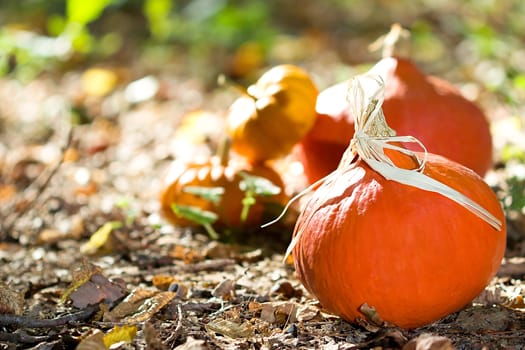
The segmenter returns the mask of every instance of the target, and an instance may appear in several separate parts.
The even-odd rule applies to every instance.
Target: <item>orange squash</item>
[[[189,226],[197,224],[175,214],[172,208],[173,204],[196,207],[202,210],[216,213],[218,218],[214,226],[234,228],[260,225],[264,218],[264,214],[268,205],[283,205],[287,199],[284,189],[284,183],[280,176],[272,167],[261,164],[252,165],[241,159],[231,159],[227,157],[215,156],[211,158],[191,163],[176,160],[171,164],[165,177],[159,197],[161,208],[161,214],[173,224],[179,226]],[[247,216],[244,220],[240,217],[244,207],[243,200],[246,196],[246,192],[240,186],[244,178],[241,173],[265,178],[281,189],[280,193],[269,196],[255,195],[255,203],[250,208]],[[216,203],[191,191],[192,188],[222,188],[223,192],[218,202]]]
[[[279,65],[264,73],[256,83],[248,87],[245,95],[238,98],[229,108],[226,128],[232,140],[232,146],[234,150],[254,163],[281,157],[289,153],[295,144],[300,141],[313,125],[316,117],[315,106],[318,90],[309,75],[302,69],[293,65]]]
[[[383,76],[385,83],[385,94],[383,109],[389,125],[400,135],[411,135],[418,138],[427,148],[429,152],[441,155],[468,167],[483,176],[492,165],[492,141],[489,124],[483,112],[472,102],[463,97],[459,91],[445,80],[424,74],[412,61],[402,58],[391,57],[380,60],[370,71]],[[340,157],[348,145],[348,140],[353,136],[354,118],[350,115],[346,94],[349,82],[342,82],[331,87],[320,93],[317,102],[318,118],[315,125],[299,146],[297,153],[304,166],[308,180],[312,182],[326,175],[336,168]],[[342,136],[341,130],[349,133]]]
[[[297,275],[309,292],[318,298],[324,308],[352,322],[363,315],[359,309],[365,304],[375,307],[381,319],[405,328],[413,328],[428,324],[462,308],[482,291],[497,271],[505,251],[506,237],[505,218],[499,201],[488,185],[472,170],[438,155],[426,153],[426,163],[419,162],[425,155],[419,153],[405,154],[404,148],[390,149],[384,142],[395,145],[403,139],[393,137],[391,129],[359,122],[366,127],[353,140],[346,156],[339,168],[325,179],[305,205],[294,230],[294,239],[291,246]],[[442,192],[415,186],[416,177],[420,183],[438,182],[448,188]],[[471,205],[462,204],[451,197],[473,202],[479,209],[475,215]],[[377,130],[378,134],[362,137],[368,132]],[[390,160],[385,161],[377,155],[382,153]],[[455,191],[455,196],[443,195]]]

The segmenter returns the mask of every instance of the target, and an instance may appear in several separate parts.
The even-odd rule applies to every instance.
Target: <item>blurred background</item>
[[[368,68],[381,58],[380,50],[371,50],[370,45],[387,32],[393,23],[399,23],[412,33],[404,50],[425,72],[439,76],[458,86],[467,97],[480,105],[492,123],[496,158],[495,169],[505,172],[490,183],[506,187],[505,205],[523,218],[525,202],[525,138],[524,134],[525,96],[525,1],[517,0],[323,0],[53,0],[0,0],[0,164],[19,164],[19,160],[9,160],[9,151],[24,144],[54,145],[52,155],[56,158],[64,139],[61,129],[64,121],[73,125],[86,125],[79,147],[94,157],[94,168],[120,159],[122,170],[113,165],[110,170],[119,174],[145,175],[152,167],[151,154],[160,160],[168,159],[170,151],[167,147],[182,116],[189,111],[202,108],[224,111],[238,94],[217,86],[217,77],[221,74],[243,85],[254,82],[264,70],[281,63],[291,63],[307,68],[321,90]],[[24,173],[24,183],[12,178],[3,170],[3,183],[16,182],[19,189],[31,182],[37,175]],[[120,193],[137,188],[121,180],[112,182]],[[108,160],[101,161],[97,153],[119,143],[114,154],[107,154]],[[147,101],[154,102],[141,109],[140,116],[126,112]],[[144,123],[152,124],[151,133],[143,133]],[[48,164],[53,157],[45,156],[42,162]]]
[[[491,91],[510,104],[520,105],[525,95],[525,2],[518,0],[477,0],[463,1],[441,0],[356,0],[352,1],[336,0],[317,1],[309,0],[174,0],[2,0],[0,15],[0,74],[13,76],[26,82],[45,71],[70,69],[74,66],[105,62],[140,65],[145,69],[171,69],[210,78],[222,72],[239,79],[248,77],[262,67],[284,62],[291,63],[331,64],[330,70],[342,69],[337,64],[351,65],[376,61],[380,53],[368,50],[369,44],[388,31],[392,23],[398,22],[411,31],[411,57],[428,71],[459,81],[469,81]]]

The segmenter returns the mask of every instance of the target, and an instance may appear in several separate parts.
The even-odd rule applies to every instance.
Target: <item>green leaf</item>
[[[199,208],[194,206],[184,205],[179,205],[174,203],[172,205],[172,209],[176,215],[183,218],[191,221],[201,225],[207,225],[212,224],[217,221],[218,217],[216,213]]]
[[[172,204],[172,209],[177,216],[181,217],[201,225],[205,228],[208,234],[211,238],[216,240],[220,237],[214,229],[213,230],[212,224],[217,221],[218,217],[216,213],[209,211],[204,210],[195,206],[181,205],[174,204]]]
[[[239,184],[239,186],[242,191],[255,193],[255,195],[264,196],[271,196],[279,194],[281,192],[281,188],[269,180],[263,177],[252,175],[245,172],[239,172],[243,179]]]
[[[215,204],[219,203],[225,191],[224,187],[215,187],[193,186],[187,186],[183,188],[183,192],[193,194],[209,201]]]
[[[112,0],[93,0],[89,1],[81,0],[67,0],[66,7],[66,11],[67,17],[69,21],[78,23],[84,25],[89,23],[99,18],[105,8],[111,4]]]
[[[256,203],[256,199],[253,196],[253,192],[247,191],[245,196],[242,200],[242,208],[241,215],[240,217],[242,222],[245,222],[247,220],[249,212],[252,206]]]
[[[520,211],[525,207],[525,180],[516,176],[513,176],[506,180],[509,190],[509,194],[511,198],[511,202],[507,206],[508,209]]]

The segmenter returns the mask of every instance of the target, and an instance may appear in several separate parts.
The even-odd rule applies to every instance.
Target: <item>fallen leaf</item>
[[[98,252],[103,248],[110,251],[112,250],[110,237],[112,231],[115,227],[115,223],[107,222],[99,228],[96,232],[92,234],[88,242],[83,244],[80,249],[81,253],[88,255],[92,255]]]
[[[7,202],[13,198],[16,193],[16,188],[14,185],[8,184],[0,184],[0,203],[4,203]]]
[[[298,321],[301,322],[312,320],[320,315],[320,311],[318,307],[310,305],[302,305],[298,308],[296,317]]]
[[[231,338],[248,338],[254,336],[254,329],[252,325],[247,321],[240,323],[235,322],[228,320],[219,318],[214,320],[210,321],[205,327],[208,332],[217,333],[227,336]]]
[[[135,313],[145,300],[155,295],[158,291],[151,289],[135,288],[124,299],[109,312],[106,312],[103,317],[103,320],[107,322],[119,322],[125,317]]]
[[[143,330],[143,334],[144,340],[146,344],[146,349],[151,350],[167,350],[167,348],[160,338],[159,332],[151,321],[147,321],[144,325]]]
[[[60,300],[64,303],[68,296],[78,288],[89,280],[93,275],[97,273],[101,273],[101,269],[98,267],[90,263],[85,260],[84,259],[81,263],[77,264],[73,267],[71,271],[72,277],[72,281],[68,287],[64,292]]]
[[[421,335],[411,340],[403,346],[402,350],[455,350],[451,340],[445,337],[441,336],[437,336],[430,334],[421,334]]]
[[[175,245],[168,254],[171,257],[178,260],[181,260],[188,264],[198,262],[204,260],[204,255],[194,249],[180,245]]]
[[[197,340],[190,336],[188,336],[185,343],[175,348],[175,350],[207,350],[208,348],[205,344],[207,343],[203,340]]]
[[[273,324],[274,323],[280,324],[293,323],[297,320],[296,316],[298,307],[295,303],[287,302],[269,302],[265,303],[262,303],[261,316],[259,317],[263,320]]]
[[[104,335],[102,331],[98,330],[94,330],[93,333],[87,336],[79,342],[79,343],[76,348],[76,350],[107,350],[107,349],[104,343]]]
[[[378,326],[382,326],[384,323],[383,319],[380,316],[376,310],[373,306],[369,306],[366,302],[360,306],[359,311],[366,317],[367,321],[371,322],[373,324]]]
[[[90,305],[94,305],[103,302],[111,305],[112,304],[123,297],[126,293],[125,288],[120,284],[111,281],[101,274],[98,273],[91,276],[91,278],[69,294],[69,298],[72,302],[72,305],[78,308],[84,308]]]
[[[212,294],[214,297],[221,298],[224,300],[231,300],[231,298],[236,295],[235,294],[236,280],[226,279],[221,282],[213,289]]]
[[[296,296],[299,297],[302,295],[301,291],[294,288],[292,284],[288,281],[284,280],[276,282],[270,289],[270,294],[279,294],[283,296],[284,298],[289,299]]]
[[[118,81],[118,75],[113,71],[108,69],[98,68],[90,68],[83,73],[81,78],[82,82],[82,87],[85,93],[90,96],[101,97],[106,95],[110,93],[115,87]]]
[[[149,319],[156,313],[166,306],[169,302],[175,298],[176,294],[168,291],[164,292],[153,291],[144,289],[136,289],[111,311],[104,315],[104,320],[112,322],[122,321],[131,324],[140,323]]]
[[[137,332],[137,327],[134,325],[125,325],[121,326],[116,326],[107,333],[104,337],[103,341],[106,348],[109,349],[113,345],[119,343],[131,343],[135,337]]]
[[[16,291],[6,284],[0,281],[0,314],[11,314],[18,315],[22,314],[24,305],[24,292],[20,291]]]
[[[152,279],[152,285],[161,290],[168,290],[168,289],[172,284],[177,282],[177,280],[174,276],[170,275],[154,275]]]

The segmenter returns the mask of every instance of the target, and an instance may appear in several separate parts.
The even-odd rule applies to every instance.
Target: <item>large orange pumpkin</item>
[[[398,134],[415,136],[424,144],[430,152],[441,155],[468,167],[483,176],[492,164],[492,141],[488,122],[482,111],[472,102],[463,97],[459,91],[449,83],[437,77],[424,74],[412,61],[402,58],[391,57],[380,60],[371,71],[384,77],[385,83],[385,96],[383,107],[388,123]],[[314,126],[302,142],[297,151],[309,181],[313,182],[329,173],[337,167],[338,159],[344,152],[353,133],[354,119],[350,114],[346,93],[348,89],[348,82],[342,82],[321,92],[318,97],[317,104],[318,118]],[[342,131],[349,133],[344,136]]]
[[[232,140],[232,146],[234,150],[254,163],[277,158],[288,154],[295,144],[299,142],[314,124],[316,115],[315,106],[318,90],[307,72],[295,65],[279,65],[264,73],[256,83],[248,87],[245,95],[238,98],[229,108],[226,128]]]
[[[427,154],[425,166],[416,170],[422,163],[415,160],[425,158],[422,153],[405,154],[403,149],[393,150],[381,143],[392,136],[389,128],[365,125],[369,131],[388,131],[366,139],[361,137],[368,131],[360,130],[358,137],[353,140],[349,155],[335,172],[330,175],[306,203],[294,230],[293,253],[297,275],[304,285],[321,303],[324,308],[352,322],[363,315],[359,308],[365,304],[373,306],[384,320],[404,328],[412,328],[428,324],[462,308],[482,291],[497,271],[505,251],[506,233],[504,213],[496,196],[487,184],[472,170],[438,155]],[[426,190],[403,181],[417,178],[426,184],[436,181],[448,187],[443,191]],[[451,199],[463,196],[474,205],[465,205]],[[374,145],[365,151],[353,150],[365,143]],[[389,173],[397,171],[402,175],[395,180]],[[390,159],[386,161],[376,156],[382,152]],[[472,206],[479,206],[475,215]],[[446,197],[455,190],[457,195]]]
[[[173,224],[179,226],[195,225],[196,223],[175,214],[172,208],[173,204],[195,207],[205,211],[209,211],[217,214],[218,219],[214,226],[225,226],[231,228],[260,225],[264,219],[265,210],[272,205],[282,206],[287,200],[283,181],[278,173],[272,167],[262,164],[252,165],[241,159],[231,159],[227,157],[215,156],[209,159],[199,160],[190,163],[176,160],[170,166],[164,180],[159,198],[161,206],[161,214]],[[266,179],[281,189],[280,193],[272,196],[255,196],[255,203],[250,208],[247,217],[242,221],[243,201],[247,193],[239,186],[244,179],[242,172]],[[191,188],[222,188],[223,192],[217,204],[191,191]]]

